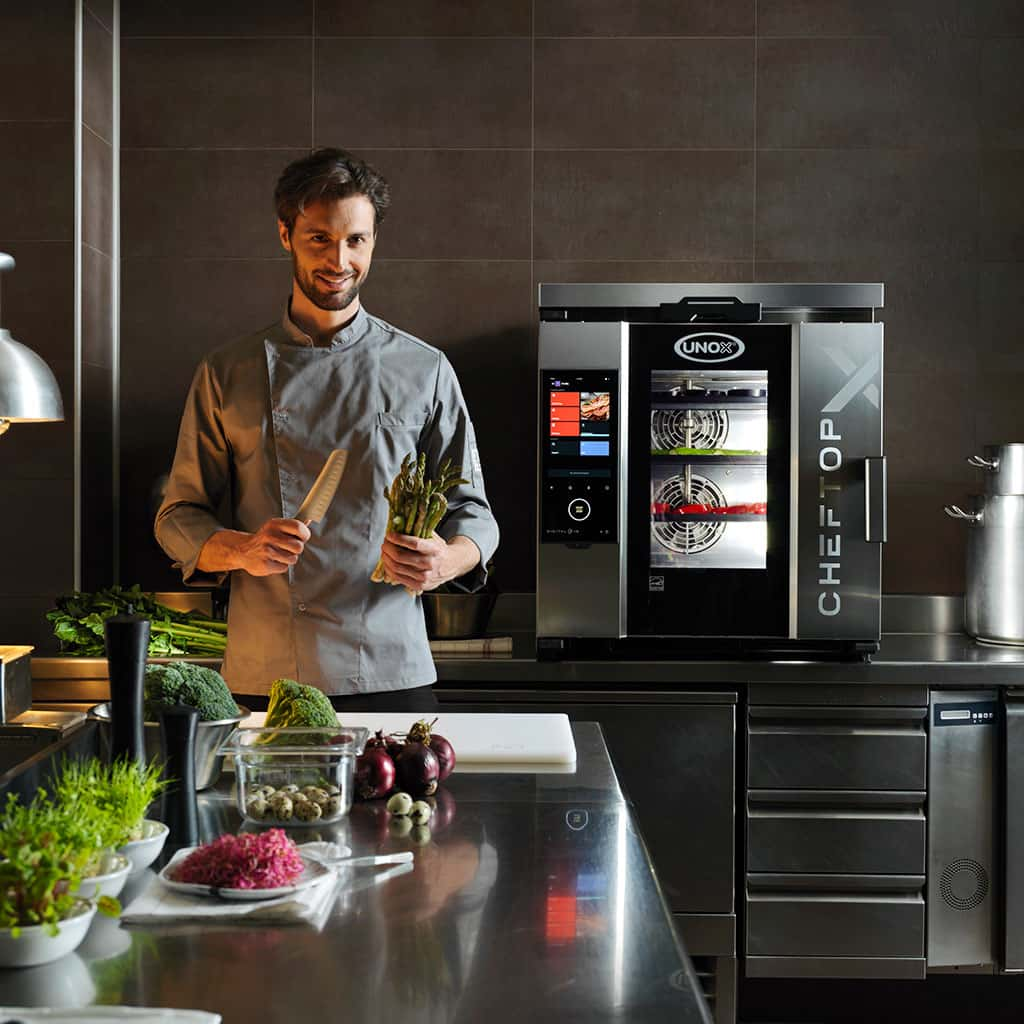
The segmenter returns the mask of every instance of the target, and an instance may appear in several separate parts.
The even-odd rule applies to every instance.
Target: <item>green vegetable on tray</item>
[[[672,448],[652,449],[651,454],[657,456],[763,456],[768,453],[764,450],[733,449],[719,448],[701,448],[678,446]]]
[[[220,673],[208,667],[196,665],[189,662],[175,662],[171,664],[148,665],[145,672],[144,685],[144,716],[146,721],[157,721],[161,711],[180,704],[196,708],[201,722],[218,721],[238,717],[237,705]]]
[[[129,588],[115,586],[90,593],[76,592],[58,597],[55,608],[46,614],[64,652],[79,656],[105,656],[104,625],[106,619],[118,614],[134,614],[150,620],[151,632],[148,653],[149,657],[171,657],[184,655],[222,657],[227,643],[227,624],[198,612],[180,612],[159,603],[137,585]]]
[[[287,679],[276,679],[271,686],[265,722],[266,728],[335,728],[338,723],[337,715],[328,697],[318,688]]]
[[[417,459],[408,454],[403,460],[401,467],[390,488],[383,490],[389,506],[388,531],[418,538],[431,538],[447,510],[448,504],[445,494],[452,487],[469,482],[460,476],[462,466],[454,466],[449,458],[439,466],[439,477],[435,480],[426,479],[426,454],[420,453]],[[397,584],[389,576],[381,558],[371,575],[371,581]]]

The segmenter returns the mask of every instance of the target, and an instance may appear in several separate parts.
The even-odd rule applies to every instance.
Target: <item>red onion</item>
[[[410,741],[405,744],[395,763],[398,784],[401,788],[415,797],[431,795],[436,791],[439,768],[438,760],[430,748],[421,742]]]
[[[368,741],[363,753],[356,759],[355,780],[355,792],[361,799],[370,800],[382,797],[388,794],[395,785],[396,767],[394,762],[387,752],[382,735],[378,732],[376,737]]]
[[[436,717],[432,723],[422,720],[414,724],[409,733],[409,739],[426,744],[437,757],[439,764],[438,782],[443,782],[451,774],[456,762],[456,756],[452,744],[444,737],[431,731],[433,724],[437,721]]]

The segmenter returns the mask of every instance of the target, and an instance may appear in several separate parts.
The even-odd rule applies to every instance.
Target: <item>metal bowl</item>
[[[248,708],[238,705],[239,715],[233,718],[215,721],[199,721],[197,726],[195,750],[195,773],[197,790],[204,790],[214,785],[219,778],[225,756],[218,753],[219,749],[243,719],[250,714]],[[110,757],[111,717],[109,701],[94,706],[90,712],[90,719],[99,722],[100,747],[103,757]],[[145,722],[144,727],[144,738],[146,755],[149,760],[162,757],[159,723]]]
[[[486,590],[474,593],[443,593],[427,592],[422,595],[422,599],[428,636],[434,639],[462,639],[482,636],[485,632],[497,598],[496,591]]]

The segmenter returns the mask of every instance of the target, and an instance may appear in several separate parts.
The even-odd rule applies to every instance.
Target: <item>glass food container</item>
[[[329,824],[346,816],[352,804],[355,759],[362,752],[369,733],[366,728],[341,726],[329,729],[264,728],[240,728],[221,748],[222,753],[232,755],[236,777],[237,806],[244,819],[259,825],[286,827]]]

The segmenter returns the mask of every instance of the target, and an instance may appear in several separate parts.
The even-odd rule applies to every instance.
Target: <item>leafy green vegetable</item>
[[[287,679],[276,679],[271,687],[265,722],[266,728],[336,728],[338,723],[337,715],[327,696],[318,688]]]
[[[57,935],[60,921],[72,911],[85,868],[95,856],[97,839],[93,821],[80,815],[77,808],[63,801],[55,802],[45,790],[38,790],[30,805],[22,805],[16,794],[9,794],[0,827],[0,927],[10,928],[12,936],[18,936],[22,927],[44,925],[49,934]],[[120,909],[119,902],[108,897],[102,897],[97,902],[99,911],[115,917]]]
[[[426,479],[426,454],[420,453],[417,459],[408,454],[403,460],[401,467],[390,488],[383,491],[389,506],[388,530],[393,532],[420,538],[430,538],[446,512],[448,503],[444,493],[456,485],[469,483],[460,476],[462,466],[454,466],[449,458],[440,465],[437,481]],[[394,583],[388,576],[381,558],[371,575],[371,581]]]
[[[198,709],[200,721],[216,721],[238,717],[237,705],[221,675],[213,669],[188,662],[176,662],[168,665],[149,665],[146,669],[144,683],[144,713],[146,721],[157,721],[160,711],[179,704],[187,705]]]
[[[171,780],[161,779],[162,767],[156,760],[143,768],[125,757],[108,764],[95,757],[81,760],[64,760],[59,768],[54,789],[61,805],[75,810],[98,837],[100,847],[118,847],[129,841],[142,837],[142,822],[148,807]]]
[[[90,593],[78,592],[57,597],[56,607],[46,614],[64,652],[82,656],[101,656],[105,654],[104,623],[108,617],[120,614],[134,614],[151,620],[151,633],[148,653],[150,657],[168,657],[184,655],[219,657],[225,652],[227,637],[227,624],[197,612],[180,612],[159,603],[137,585],[129,588],[117,586]]]

